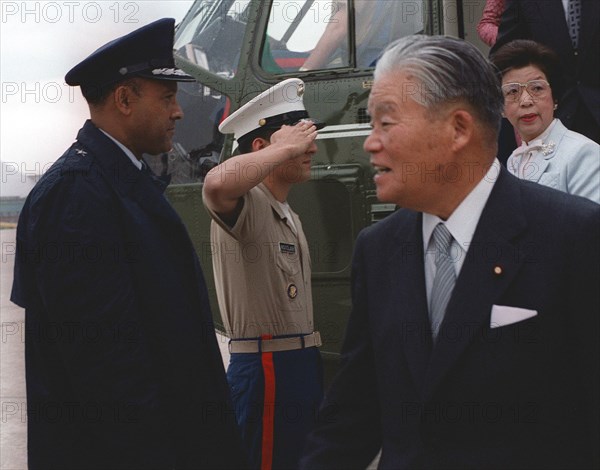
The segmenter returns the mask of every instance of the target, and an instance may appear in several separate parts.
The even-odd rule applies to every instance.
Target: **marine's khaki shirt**
[[[227,335],[234,339],[259,337],[266,334],[274,335],[309,334],[314,330],[312,302],[310,256],[308,247],[298,215],[290,210],[298,235],[295,234],[279,204],[267,188],[261,183],[244,196],[244,205],[235,225],[230,227],[220,219],[217,214],[209,210],[213,220],[211,224],[211,247],[217,296],[220,309]]]

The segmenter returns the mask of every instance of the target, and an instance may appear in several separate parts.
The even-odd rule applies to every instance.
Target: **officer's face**
[[[183,117],[183,113],[176,99],[177,87],[177,82],[160,80],[139,79],[140,85],[138,99],[133,107],[132,120],[132,136],[130,136],[136,149],[131,149],[137,154],[146,153],[154,155],[170,151],[172,147],[172,141],[175,131],[175,122]]]

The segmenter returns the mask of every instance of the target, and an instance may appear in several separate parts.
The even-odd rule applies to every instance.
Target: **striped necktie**
[[[456,279],[456,274],[450,250],[453,237],[447,228],[443,223],[439,223],[435,228],[433,232],[432,237],[436,250],[436,257],[435,261],[436,269],[431,292],[429,314],[432,334],[435,341],[446,311],[447,305],[452,293]]]
[[[569,32],[572,42],[573,48],[578,49],[580,27],[581,21],[581,0],[569,0],[568,9],[568,24]]]

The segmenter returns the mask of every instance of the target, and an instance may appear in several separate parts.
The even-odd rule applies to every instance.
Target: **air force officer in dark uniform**
[[[163,195],[165,184],[153,175],[141,157],[143,153],[156,154],[169,151],[176,121],[184,117],[176,100],[177,82],[194,80],[173,64],[174,19],[161,19],[103,46],[65,75],[67,84],[80,87],[89,105],[91,117],[79,132],[74,143],[45,174],[29,195],[20,217],[17,234],[17,251],[12,299],[26,311],[26,369],[28,412],[28,456],[30,469],[53,468],[69,469],[236,468],[244,465],[220,354],[214,333],[204,279],[192,244],[183,223]]]
[[[378,198],[404,208],[360,233],[356,243],[352,279],[352,310],[342,351],[342,366],[324,400],[317,429],[310,435],[301,469],[363,469],[381,448],[380,469],[592,468],[598,465],[598,405],[599,269],[600,206],[588,200],[514,178],[494,159],[503,99],[498,78],[485,58],[471,45],[462,40],[444,37],[410,36],[392,45],[378,62],[368,106],[373,128],[364,145],[371,156]]]

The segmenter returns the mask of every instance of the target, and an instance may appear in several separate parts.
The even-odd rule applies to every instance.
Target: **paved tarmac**
[[[0,230],[1,255],[0,272],[0,323],[1,327],[0,336],[0,451],[0,470],[27,470],[26,439],[27,424],[26,419],[26,399],[24,361],[24,310],[9,302],[13,276],[15,239],[16,229],[11,229]]]

